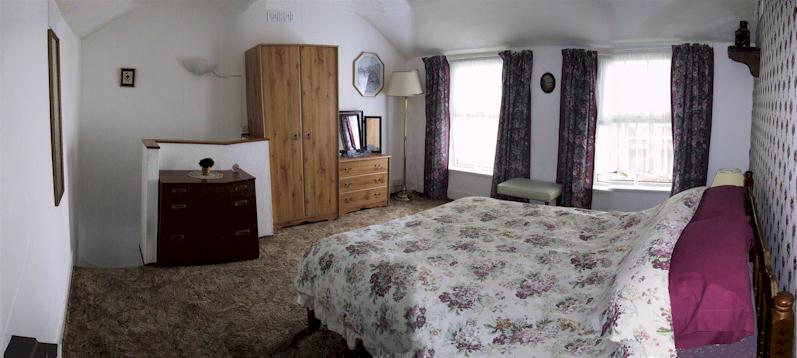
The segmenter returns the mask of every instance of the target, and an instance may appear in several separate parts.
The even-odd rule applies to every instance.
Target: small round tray
[[[210,172],[209,175],[203,175],[201,171],[194,171],[188,173],[188,176],[199,179],[208,180],[220,179],[223,177],[223,173],[219,172]]]

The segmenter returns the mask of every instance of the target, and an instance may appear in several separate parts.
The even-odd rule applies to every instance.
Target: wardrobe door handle
[[[293,139],[296,140],[299,138],[299,134],[293,134]]]
[[[173,209],[171,210],[179,210],[184,209],[188,206],[185,204],[173,204],[171,208]]]
[[[309,139],[311,138],[311,133],[309,132],[307,133],[306,134],[306,138]]]
[[[239,230],[235,231],[234,235],[237,236],[243,236],[248,235],[252,232],[250,230],[246,229],[242,230]]]

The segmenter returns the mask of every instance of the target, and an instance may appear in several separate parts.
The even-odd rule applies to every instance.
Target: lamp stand
[[[407,202],[411,200],[409,193],[406,186],[407,168],[407,143],[408,101],[408,97],[404,95],[404,126],[403,149],[403,172],[402,188],[399,192],[394,195],[394,200]]]

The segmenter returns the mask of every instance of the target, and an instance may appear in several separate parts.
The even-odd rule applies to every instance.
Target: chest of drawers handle
[[[344,167],[343,170],[345,173],[349,173],[351,171],[351,167]]]
[[[351,185],[351,183],[344,183],[344,188],[349,188]]]
[[[238,185],[234,187],[234,191],[237,192],[239,192],[248,189],[248,185],[244,184],[240,185]]]
[[[176,193],[174,194],[181,193],[186,193],[187,191],[187,189],[185,188],[174,188],[173,190],[172,188],[172,193]]]
[[[187,208],[187,205],[185,204],[174,204],[171,206],[172,210],[179,210]]]
[[[244,206],[248,204],[249,200],[236,200],[234,203],[234,205],[235,207]]]
[[[171,235],[170,238],[170,240],[182,240],[186,237],[183,235]]]
[[[379,178],[378,179],[374,179],[374,183],[376,184],[380,184],[384,182],[383,179]]]
[[[250,234],[252,230],[246,229],[242,230],[239,230],[235,231],[234,235],[237,236],[245,236]]]
[[[375,193],[372,195],[376,198],[381,197],[382,195],[382,193],[380,192],[376,193]]]

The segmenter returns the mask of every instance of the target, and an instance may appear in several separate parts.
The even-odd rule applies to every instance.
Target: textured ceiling
[[[537,45],[608,46],[638,43],[692,41],[731,41],[739,20],[753,20],[757,0],[287,0],[293,2],[333,4],[359,15],[370,23],[403,53],[410,56],[450,51],[502,47],[517,47]],[[165,1],[208,2],[244,10],[255,1],[283,3],[287,1],[250,0],[56,0],[68,21],[78,35],[83,37],[138,6]]]

